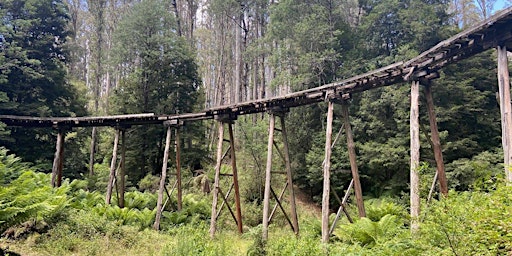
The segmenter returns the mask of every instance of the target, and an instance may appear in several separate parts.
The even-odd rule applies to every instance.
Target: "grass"
[[[467,255],[475,251],[479,255],[509,255],[512,248],[512,218],[510,214],[512,203],[512,186],[501,186],[493,192],[472,192],[450,193],[449,197],[423,208],[426,216],[421,225],[421,232],[415,237],[411,236],[404,213],[406,209],[387,199],[367,201],[367,211],[370,218],[357,220],[354,224],[350,224],[343,218],[328,245],[320,243],[321,230],[319,218],[316,211],[299,206],[300,236],[296,237],[286,222],[280,220],[279,214],[269,228],[269,239],[266,243],[261,240],[262,225],[254,227],[244,226],[244,234],[238,234],[231,220],[220,223],[214,240],[209,237],[209,220],[199,218],[186,223],[162,226],[163,230],[158,232],[151,229],[138,226],[124,225],[120,222],[83,210],[70,211],[42,234],[34,233],[18,240],[0,240],[0,248],[25,255],[194,255],[363,255]]]

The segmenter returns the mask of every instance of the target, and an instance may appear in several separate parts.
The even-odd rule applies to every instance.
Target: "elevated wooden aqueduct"
[[[124,140],[127,126],[162,124],[167,128],[167,133],[157,207],[157,214],[154,228],[159,229],[162,210],[171,135],[174,128],[176,138],[177,194],[179,210],[182,203],[180,163],[179,127],[187,122],[209,119],[215,119],[218,123],[218,139],[210,233],[213,237],[216,230],[216,222],[224,205],[226,205],[237,225],[239,233],[243,231],[233,131],[233,125],[238,116],[265,112],[269,114],[268,150],[265,177],[263,220],[263,239],[268,239],[268,224],[277,206],[281,208],[294,232],[299,233],[288,147],[285,120],[286,113],[290,108],[328,101],[325,150],[323,169],[322,224],[322,241],[327,243],[335,224],[329,225],[330,165],[332,143],[333,108],[335,103],[341,104],[353,179],[343,200],[339,199],[341,205],[336,216],[337,221],[344,209],[350,189],[353,187],[360,217],[365,215],[354,144],[347,106],[352,94],[394,84],[411,84],[410,131],[411,215],[413,229],[419,214],[418,179],[417,171],[419,163],[419,84],[424,86],[431,131],[431,138],[435,155],[438,180],[441,193],[446,194],[448,190],[430,83],[429,81],[439,77],[439,70],[447,65],[470,57],[491,48],[497,48],[497,71],[502,128],[502,140],[506,176],[508,181],[512,181],[512,173],[507,168],[512,162],[512,111],[508,65],[507,48],[512,48],[512,8],[508,8],[488,19],[440,43],[407,62],[401,62],[341,81],[277,97],[211,108],[201,112],[177,115],[165,115],[143,114],[91,117],[35,117],[0,115],[0,121],[9,126],[38,127],[50,127],[58,130],[56,149],[52,172],[52,185],[59,186],[62,178],[63,148],[64,133],[75,127],[91,127],[110,126],[116,129],[106,202],[109,205],[116,169],[117,152],[119,137]],[[282,132],[283,150],[277,150],[285,162],[287,183],[280,195],[276,194],[271,186],[271,173],[275,131]],[[219,185],[221,165],[229,150],[232,167],[233,183],[226,193]],[[289,218],[280,202],[287,187],[290,204]],[[228,128],[229,138],[229,148],[223,154],[224,130],[226,124]],[[234,189],[235,207],[234,212],[227,200]],[[277,201],[271,214],[270,209],[271,196]],[[124,168],[121,168],[121,187],[124,188]],[[280,129],[276,129],[275,120],[277,116],[280,120]],[[121,162],[124,163],[124,146],[121,155]],[[123,188],[120,192],[120,202],[124,197]]]

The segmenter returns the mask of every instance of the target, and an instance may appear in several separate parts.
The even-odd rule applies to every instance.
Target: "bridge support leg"
[[[427,108],[429,119],[431,134],[431,139],[435,158],[437,170],[437,176],[439,183],[441,193],[446,196],[448,193],[447,179],[446,177],[444,164],[441,146],[434,105],[433,100],[431,86],[430,84],[426,84],[424,88],[425,90],[425,96],[427,104]]]
[[[263,225],[262,238],[265,242],[268,238],[268,225],[269,219],[270,197],[271,181],[272,159],[272,155],[274,138],[275,122],[275,117],[273,113],[270,113],[269,118],[269,134],[267,148],[267,158],[265,176],[265,188],[264,192],[263,211],[263,221],[262,219]]]
[[[363,198],[362,193],[362,189],[359,177],[358,168],[356,158],[355,145],[352,132],[351,125],[349,119],[348,105],[344,102],[342,105],[342,112],[346,134],[348,150],[350,162],[354,188],[358,211],[360,217],[364,217],[366,216]]]
[[[115,133],[113,150],[110,169],[109,180],[108,185],[107,183],[106,201],[106,205],[110,205],[111,201],[111,198],[113,187],[115,176],[116,168],[117,154],[117,150],[118,146],[120,129],[117,126],[115,129]]]
[[[322,206],[322,222],[321,226],[322,232],[322,242],[326,244],[329,240],[329,206],[330,184],[330,174],[331,156],[332,148],[331,150],[332,134],[332,130],[333,114],[334,104],[331,100],[328,103],[327,121],[326,128],[325,157],[323,167],[323,183]]]
[[[167,125],[166,126],[166,138],[164,152],[163,163],[161,172],[161,176],[159,185],[159,189],[157,203],[157,208],[155,221],[153,227],[155,230],[159,230],[160,224],[161,214],[162,216],[163,200],[164,192],[166,180],[168,163],[170,143],[171,139],[171,127]]]
[[[419,175],[418,173],[420,157],[419,124],[419,81],[413,81],[411,87],[411,96],[410,119],[410,190],[410,198],[411,230],[412,232],[416,232],[419,227],[418,219],[420,211],[419,182]]]
[[[209,230],[211,238],[213,238],[215,234],[216,230],[217,213],[217,209],[219,190],[220,176],[220,172],[222,160],[222,150],[224,134],[224,125],[222,122],[218,122],[218,136],[217,153],[216,158],[217,160],[215,168],[215,174],[213,192],[213,197],[212,210],[210,228]]]
[[[181,149],[180,142],[181,144],[180,137],[179,127],[178,125],[175,129],[175,147],[176,167],[177,187],[177,205],[178,211],[182,211],[182,192],[181,161]]]
[[[126,187],[125,183],[125,179],[126,171],[125,173],[126,153],[126,129],[122,129],[120,130],[121,134],[121,145],[122,143],[121,150],[121,159],[119,179],[120,181],[120,189],[118,206],[121,208],[124,208],[125,202],[124,197],[125,199],[125,187]]]
[[[94,174],[94,160],[95,156],[96,142],[97,128],[95,127],[92,128],[91,139],[90,149],[89,168],[89,176],[93,176]]]
[[[507,51],[506,46],[497,46],[498,64],[498,81],[500,101],[500,106],[502,130],[502,145],[504,153],[504,161],[505,177],[507,182],[512,182],[512,138],[510,137],[512,133],[512,111],[510,89],[510,80],[508,66],[508,62]]]
[[[280,117],[282,134],[285,165],[286,170],[289,193],[290,207],[291,212],[290,214],[294,233],[297,235],[299,234],[299,229],[296,205],[295,195],[293,185],[293,180],[290,160],[288,143],[287,132],[285,124],[285,117],[284,112]]]
[[[235,148],[234,139],[234,135],[232,126],[232,122],[228,122],[228,126],[231,151],[230,149],[231,155],[231,159],[233,178],[234,189],[235,195],[236,217],[238,231],[241,235],[243,232],[242,218],[241,211],[241,205],[238,178],[236,160]]]
[[[64,134],[64,130],[62,129],[58,129],[57,139],[56,144],[56,149],[53,162],[52,173],[51,183],[53,187],[60,187],[61,185],[62,178],[63,160],[63,152]]]

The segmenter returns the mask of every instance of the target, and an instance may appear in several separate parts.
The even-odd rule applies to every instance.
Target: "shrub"
[[[50,177],[48,174],[38,173],[31,171],[27,171],[7,186],[0,187],[0,232],[14,225],[22,223],[28,220],[52,222],[69,203],[67,194],[69,187],[65,185],[59,188],[52,188],[50,185]]]

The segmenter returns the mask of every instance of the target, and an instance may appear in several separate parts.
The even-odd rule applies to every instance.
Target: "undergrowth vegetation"
[[[211,198],[202,194],[190,192],[184,196],[182,212],[173,209],[175,197],[171,199],[164,212],[161,226],[162,230],[158,232],[151,229],[155,214],[156,197],[153,193],[134,191],[126,192],[126,208],[115,207],[116,199],[111,206],[105,205],[103,193],[89,190],[91,182],[87,180],[66,181],[59,189],[50,187],[50,176],[36,171],[29,165],[4,150],[0,150],[0,213],[1,248],[19,252],[24,255],[328,255],[509,255],[512,250],[512,187],[497,183],[493,189],[488,188],[465,192],[452,192],[445,198],[424,205],[420,228],[416,234],[410,233],[407,209],[397,198],[369,199],[365,201],[367,216],[350,223],[344,218],[339,222],[328,245],[320,244],[321,229],[319,217],[304,208],[299,208],[300,226],[300,236],[295,236],[285,222],[277,216],[270,226],[269,240],[265,242],[261,239],[262,226],[257,224],[258,208],[254,203],[244,203],[247,221],[242,235],[237,234],[233,224],[227,221],[220,227],[214,240],[209,238],[209,219]],[[353,206],[347,209],[353,217],[357,216],[357,209]],[[221,221],[227,220],[231,216],[226,212]]]

